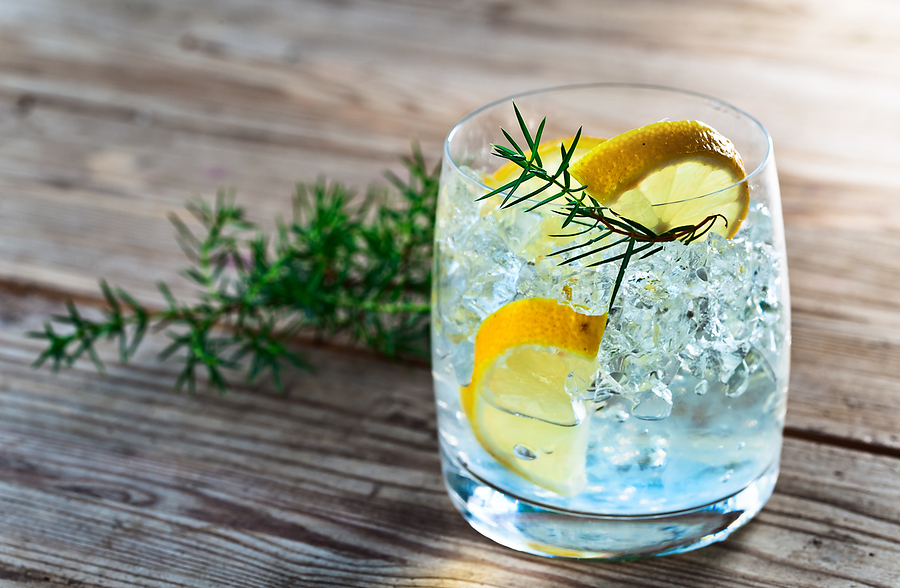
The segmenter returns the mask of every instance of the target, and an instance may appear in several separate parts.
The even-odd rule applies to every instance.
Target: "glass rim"
[[[628,89],[658,91],[678,94],[711,101],[736,113],[753,123],[761,132],[766,144],[766,152],[759,164],[741,180],[723,188],[682,200],[650,205],[654,206],[666,206],[709,197],[734,188],[743,184],[747,184],[767,166],[772,158],[773,148],[771,136],[760,121],[745,111],[716,97],[698,92],[661,85],[620,82],[591,83],[560,85],[516,93],[490,102],[468,113],[455,124],[448,134],[444,142],[444,155],[455,171],[468,180],[478,185],[486,191],[493,190],[483,182],[464,172],[450,154],[450,144],[454,136],[464,124],[484,111],[499,105],[523,97],[573,90],[598,89]]]

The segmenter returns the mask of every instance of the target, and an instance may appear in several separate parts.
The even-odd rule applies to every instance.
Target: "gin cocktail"
[[[770,495],[777,477],[789,368],[789,302],[779,192],[770,138],[755,120],[731,106],[705,96],[653,87],[594,84],[536,92],[492,104],[464,118],[447,138],[437,219],[433,303],[433,365],[444,475],[453,503],[482,534],[514,549],[551,556],[615,559],[675,553],[721,540],[756,514]]]

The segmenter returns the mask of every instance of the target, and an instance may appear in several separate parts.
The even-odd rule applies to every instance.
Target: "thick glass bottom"
[[[549,557],[618,560],[667,555],[693,550],[724,539],[758,513],[771,495],[778,476],[778,462],[773,463],[763,474],[742,490],[717,502],[682,511],[644,515],[600,515],[550,508],[507,494],[477,477],[455,458],[442,451],[444,479],[453,503],[474,529],[498,543],[519,551]]]

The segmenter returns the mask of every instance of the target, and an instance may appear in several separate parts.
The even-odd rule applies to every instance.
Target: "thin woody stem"
[[[708,231],[703,228],[708,224],[712,225],[717,218],[722,218],[727,227],[727,219],[721,214],[710,215],[696,225],[687,227],[681,230],[652,236],[633,231],[628,231],[618,228],[608,221],[602,213],[596,212],[588,212],[586,216],[601,223],[609,230],[614,233],[634,239],[638,241],[654,243],[669,242],[682,239],[696,233],[703,234]]]
[[[519,177],[489,192],[477,200],[481,200],[500,194],[504,196],[501,208],[505,208],[525,202],[534,196],[551,188],[559,191],[528,207],[528,212],[564,197],[568,200],[561,210],[554,211],[565,216],[562,228],[572,224],[588,226],[580,235],[596,228],[602,234],[583,244],[571,246],[553,254],[568,253],[580,247],[587,247],[613,234],[624,237],[611,243],[566,259],[563,263],[569,263],[621,245],[625,242],[625,252],[591,263],[589,267],[620,261],[609,304],[611,310],[624,279],[627,266],[635,255],[643,253],[638,259],[643,259],[663,250],[653,244],[677,241],[689,244],[702,238],[714,227],[716,221],[721,218],[728,227],[728,219],[719,213],[708,216],[698,224],[675,227],[660,234],[603,206],[588,193],[585,186],[573,186],[568,169],[581,133],[580,128],[568,149],[561,147],[561,162],[555,175],[543,169],[539,154],[540,138],[545,126],[546,118],[541,121],[535,136],[530,133],[518,108],[513,101],[513,106],[520,129],[530,152],[530,156],[526,156],[525,152],[505,129],[500,128],[512,148],[493,144],[495,156],[512,162],[523,169]],[[514,193],[528,180],[539,179],[544,183],[528,193],[513,200]],[[603,211],[608,209],[616,218],[608,218]],[[590,198],[591,205],[584,205],[585,198]],[[588,219],[594,223],[583,222],[579,219]],[[644,243],[637,247],[637,242]]]

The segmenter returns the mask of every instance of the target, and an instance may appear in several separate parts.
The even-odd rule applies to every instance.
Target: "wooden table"
[[[300,0],[4,0],[0,2],[0,586],[13,587],[597,586],[900,587],[900,230],[900,6],[889,0],[764,0],[757,2],[592,1]],[[155,281],[179,284],[176,294],[190,296],[191,289],[177,274],[184,265],[166,216],[195,194],[211,197],[219,186],[234,187],[255,220],[267,223],[288,209],[294,182],[324,174],[360,186],[379,179],[417,137],[432,162],[453,122],[478,105],[517,91],[584,81],[630,81],[683,87],[722,97],[759,117],[774,137],[782,186],[793,302],[793,365],[782,472],[775,494],[758,518],[727,541],[683,556],[617,564],[545,560],[500,548],[470,529],[446,498],[440,475],[429,371],[334,347],[308,347],[318,372],[290,374],[287,398],[266,389],[191,395],[171,392],[179,365],[155,361],[163,339],[152,338],[133,363],[98,376],[88,361],[58,375],[29,367],[42,345],[26,336],[71,297],[88,307],[101,305],[97,277],[122,286],[150,305],[161,305]]]

